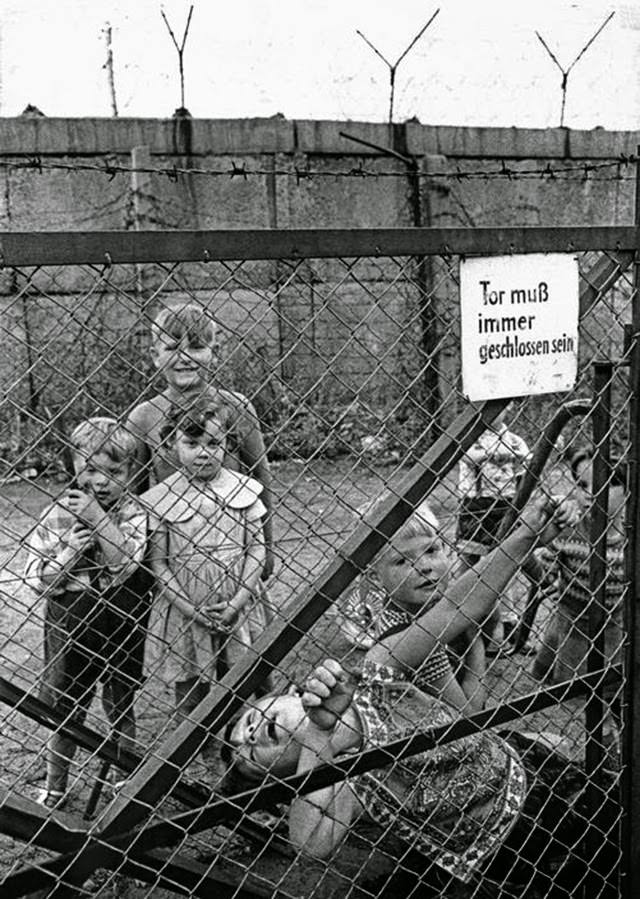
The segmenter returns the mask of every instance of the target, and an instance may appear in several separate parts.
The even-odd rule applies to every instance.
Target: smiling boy
[[[136,406],[130,413],[127,424],[137,439],[137,491],[141,492],[175,472],[177,465],[175,449],[162,440],[162,430],[170,409],[175,406],[187,409],[200,397],[206,396],[219,407],[226,438],[224,467],[255,477],[263,486],[262,500],[268,512],[263,522],[267,554],[262,578],[266,579],[273,571],[272,530],[270,518],[271,500],[271,474],[259,421],[251,402],[240,393],[223,389],[211,383],[211,369],[216,353],[216,326],[206,309],[196,304],[184,303],[161,310],[152,324],[150,353],[155,368],[165,379],[166,387],[162,392]]]

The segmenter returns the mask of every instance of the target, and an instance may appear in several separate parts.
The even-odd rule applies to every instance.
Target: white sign
[[[461,260],[460,268],[461,329],[463,393],[473,401],[571,390],[576,381],[578,352],[579,277],[577,258],[566,254],[529,254]]]

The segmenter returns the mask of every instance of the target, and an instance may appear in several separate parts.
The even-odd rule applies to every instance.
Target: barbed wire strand
[[[169,166],[133,166],[116,162],[109,156],[103,157],[100,162],[52,161],[39,156],[32,156],[25,159],[0,158],[0,170],[31,170],[39,174],[51,171],[76,172],[91,172],[104,175],[111,181],[119,174],[130,175],[134,173],[163,176],[174,182],[182,175],[248,180],[249,177],[293,177],[297,183],[314,178],[407,178],[406,171],[380,171],[366,167],[361,159],[356,166],[345,169],[320,169],[302,168],[296,165],[291,168],[272,169],[262,168],[249,169],[245,162],[239,163],[233,161],[230,168],[183,167],[173,164]],[[612,177],[597,179],[615,181],[634,180],[636,176],[632,167],[637,160],[634,154],[621,154],[601,162],[578,162],[574,164],[555,166],[549,161],[539,161],[544,167],[517,168],[507,164],[506,158],[496,157],[496,167],[464,170],[457,163],[455,170],[415,171],[415,177],[431,180],[440,179],[459,182],[475,179],[506,179],[575,180],[586,181],[590,176],[609,171],[616,172]]]

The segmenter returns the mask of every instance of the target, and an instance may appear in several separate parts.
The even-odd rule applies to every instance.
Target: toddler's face
[[[386,592],[396,604],[414,609],[428,602],[436,591],[444,589],[449,575],[450,564],[448,554],[442,540],[437,532],[430,529],[423,534],[412,537],[395,537],[374,567]]]
[[[105,453],[98,452],[89,456],[78,455],[74,457],[74,466],[76,478],[79,489],[93,495],[104,509],[108,509],[118,501],[126,489],[130,473],[128,462],[116,462]]]
[[[182,391],[201,385],[207,380],[214,353],[213,344],[193,337],[185,336],[181,338],[174,338],[168,335],[161,335],[154,340],[151,350],[152,358],[155,366],[164,376],[169,386]]]
[[[217,422],[210,420],[205,423],[204,433],[197,437],[193,437],[179,429],[175,432],[174,447],[182,470],[189,478],[199,481],[206,481],[213,480],[219,473],[223,465],[225,450],[225,440],[224,431]]]

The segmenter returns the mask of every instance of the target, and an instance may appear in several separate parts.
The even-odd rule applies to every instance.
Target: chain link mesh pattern
[[[613,254],[581,254],[580,376],[574,392],[511,402],[501,423],[502,402],[488,406],[479,424],[461,393],[458,303],[458,256],[392,257],[374,257],[6,269],[0,322],[4,343],[1,459],[2,621],[0,866],[5,889],[15,896],[70,883],[81,893],[138,897],[168,893],[239,896],[516,896],[568,895],[583,878],[591,896],[618,895],[621,808],[617,796],[620,770],[626,478],[630,390],[623,335],[631,319],[632,281]],[[260,767],[301,738],[295,695],[282,712],[261,694],[304,683],[324,658],[336,660],[359,687],[333,735],[345,754],[323,749],[314,776],[276,765],[267,778]],[[535,497],[568,495],[581,510],[580,519],[526,562],[516,538],[501,556],[489,555],[509,531],[502,522],[530,489]],[[151,324],[162,309],[187,305],[203,310],[218,324],[214,341],[169,319],[151,340]],[[99,442],[70,441],[79,423],[97,417],[114,419],[139,438],[134,453],[109,424]],[[402,638],[417,641],[416,608],[426,612],[420,671],[411,670]],[[489,619],[473,605],[504,568],[497,610]],[[468,585],[456,594],[450,635],[437,612],[437,598],[458,582]],[[605,439],[593,440],[594,407],[611,393]],[[415,462],[435,464],[427,509]],[[594,564],[594,534],[605,557],[604,580]],[[378,644],[389,653],[376,668],[367,653]],[[229,746],[246,763],[226,771]],[[318,831],[308,825],[320,805],[325,811]],[[592,362],[612,360],[598,382]],[[599,496],[593,496],[594,465],[601,472]],[[264,581],[259,573],[273,556],[274,572]],[[210,398],[188,416],[196,393]],[[250,710],[228,728],[245,699]],[[272,533],[261,525],[268,506]]]

